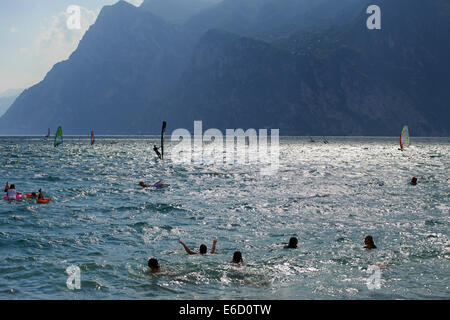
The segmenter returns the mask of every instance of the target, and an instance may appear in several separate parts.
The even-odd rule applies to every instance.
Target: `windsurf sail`
[[[91,130],[91,138],[90,136],[91,141],[91,145],[93,145],[95,143],[95,139],[94,132],[95,131]]]
[[[410,139],[408,126],[404,125],[402,128],[400,136],[400,150],[402,150],[410,146]]]
[[[163,159],[164,155],[164,143],[165,133],[166,125],[166,121],[163,121],[162,125],[161,138],[161,159]]]
[[[48,133],[45,137],[47,140],[50,136],[50,128],[48,128]]]
[[[63,139],[62,130],[61,126],[59,126],[56,133],[54,143],[54,147],[56,147],[62,144],[63,143]]]

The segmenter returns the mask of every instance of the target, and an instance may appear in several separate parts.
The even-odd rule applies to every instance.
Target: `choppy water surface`
[[[31,200],[13,203],[0,200],[0,299],[338,299],[450,299],[449,183],[450,143],[449,138],[431,139],[413,139],[413,144],[405,153],[397,150],[398,138],[329,138],[330,144],[308,142],[310,138],[282,138],[278,175],[262,177],[254,165],[185,165],[172,163],[169,156],[163,164],[155,159],[151,147],[158,138],[100,137],[92,148],[85,138],[66,138],[63,146],[54,149],[52,142],[37,138],[0,138],[0,183],[14,183],[19,192],[28,192],[40,189],[53,200],[48,204],[37,204]],[[210,249],[214,238],[218,239],[216,255],[187,255],[179,242],[179,238],[196,251],[202,242]],[[76,264],[81,270],[81,290],[68,290],[66,268]],[[382,264],[380,289],[370,290],[367,285],[368,267]],[[150,184],[160,179],[170,183],[170,187],[158,190],[139,188],[140,179]],[[147,258],[157,257],[165,272],[157,275],[148,273]],[[246,265],[239,267],[230,264],[234,250],[241,250]],[[363,249],[364,236],[371,234],[378,248],[370,252]],[[291,235],[299,238],[299,249],[282,250]],[[418,178],[418,186],[408,185],[412,175]]]

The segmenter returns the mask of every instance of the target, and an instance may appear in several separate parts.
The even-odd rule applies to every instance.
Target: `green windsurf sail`
[[[63,142],[63,140],[62,129],[60,125],[57,130],[54,142],[54,147],[56,147],[62,144]]]

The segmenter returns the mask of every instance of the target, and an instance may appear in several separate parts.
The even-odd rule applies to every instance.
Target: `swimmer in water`
[[[153,273],[157,273],[162,271],[159,264],[157,259],[155,258],[150,258],[148,261],[148,266],[150,269],[152,274]]]
[[[15,188],[15,186],[13,183],[7,191],[7,196],[8,200],[16,200],[17,192]]]
[[[242,255],[240,251],[235,251],[233,255],[232,263],[238,264],[242,264],[243,262],[243,260]]]
[[[289,244],[285,246],[284,245],[284,249],[295,249],[297,248],[298,240],[296,237],[291,237],[289,241]]]
[[[152,187],[158,188],[162,188],[168,186],[168,184],[164,183],[164,182],[160,180],[151,186],[154,186]]]
[[[417,183],[417,178],[416,177],[412,177],[410,184],[412,185],[416,185]]]
[[[142,181],[140,181],[139,184],[142,188],[147,188],[148,186]]]
[[[192,255],[193,254],[198,254],[197,252],[193,251],[186,246],[180,239],[178,243],[182,244],[187,253]],[[199,254],[203,254],[202,255],[207,253],[207,249],[206,245],[202,244],[201,243],[199,250]],[[210,254],[212,254],[215,252],[217,240],[216,238],[213,242],[213,244]]]
[[[374,243],[373,237],[369,235],[370,236],[366,236],[364,241],[365,245],[364,248],[371,250],[369,249],[375,249],[377,248]]]
[[[8,183],[7,181],[5,187],[4,192],[8,192],[8,191],[10,187]]]
[[[152,185],[151,186],[151,187],[162,188],[168,186],[167,184],[160,180],[159,181]],[[142,188],[146,188],[150,186],[146,185],[143,181],[140,181],[139,184]]]

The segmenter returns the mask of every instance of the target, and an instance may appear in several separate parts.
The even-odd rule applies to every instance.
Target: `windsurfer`
[[[161,152],[160,154],[159,149],[155,144],[153,149],[157,155],[159,159],[162,159]]]

